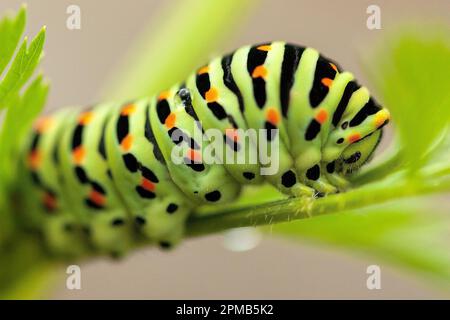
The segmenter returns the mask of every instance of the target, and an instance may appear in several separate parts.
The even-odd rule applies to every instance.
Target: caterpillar
[[[348,184],[345,176],[359,168],[370,159],[382,136],[381,128],[389,122],[389,111],[378,104],[365,87],[358,84],[351,73],[342,70],[338,65],[312,48],[277,41],[239,48],[230,54],[216,58],[196,70],[186,80],[154,96],[127,103],[104,103],[84,111],[65,109],[37,120],[23,148],[20,192],[23,196],[20,221],[28,228],[41,234],[50,252],[58,256],[72,257],[89,252],[121,256],[141,238],[153,241],[165,249],[182,240],[186,220],[195,208],[203,204],[223,204],[237,198],[243,185],[268,182],[284,194],[295,197],[325,195],[345,190]],[[223,142],[223,153],[246,157],[266,142],[270,154],[277,156],[277,171],[264,175],[261,169],[268,168],[266,163],[245,161],[238,163],[207,163],[204,159],[207,148],[213,145],[213,137],[206,134],[209,129],[216,130],[215,140]],[[251,141],[242,134],[248,129],[265,132]],[[173,161],[173,151],[177,146],[182,162]]]

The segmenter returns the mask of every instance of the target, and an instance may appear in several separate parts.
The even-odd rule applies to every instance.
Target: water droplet
[[[238,228],[232,229],[228,231],[224,234],[224,240],[223,244],[225,248],[231,251],[238,252],[248,251],[253,249],[261,242],[262,238],[261,232],[257,229],[253,227],[244,227],[242,228]]]

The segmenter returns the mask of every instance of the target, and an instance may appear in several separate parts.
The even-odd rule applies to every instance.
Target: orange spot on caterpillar
[[[81,114],[80,115],[78,119],[78,123],[82,125],[86,125],[91,122],[93,117],[93,113],[91,112],[85,112]]]
[[[267,121],[274,125],[276,125],[279,123],[280,119],[280,117],[278,111],[274,108],[269,108],[267,112],[266,117]]]
[[[209,66],[205,66],[201,68],[198,70],[198,75],[204,74],[209,72]]]
[[[39,119],[38,119],[35,124],[35,129],[38,133],[42,133],[49,129],[53,122],[53,119],[49,117],[43,117]]]
[[[28,157],[28,163],[29,167],[33,169],[37,169],[40,165],[41,159],[41,155],[39,151],[35,149],[36,150],[31,151],[31,152]]]
[[[165,126],[169,129],[173,128],[175,126],[176,118],[176,114],[172,112],[172,114],[171,112],[167,118],[166,118],[165,122]]]
[[[324,109],[319,109],[315,117],[315,120],[321,124],[323,124],[328,118],[328,112]]]
[[[200,153],[195,150],[191,149],[190,149],[187,154],[188,158],[193,161],[197,163],[200,163],[202,161],[202,157]]]
[[[86,153],[85,148],[84,150],[83,146],[79,146],[75,148],[72,153],[74,163],[77,164],[81,164],[85,157]]]
[[[121,111],[121,115],[126,116],[127,116],[135,112],[136,110],[136,106],[133,104],[128,104],[130,105],[126,105]]]
[[[347,139],[349,143],[353,143],[361,139],[361,135],[359,133],[356,133],[349,135]]]
[[[390,119],[390,112],[385,109],[380,110],[375,116],[374,124],[377,128],[383,125],[385,122],[386,121]]]
[[[269,51],[271,50],[271,46],[269,45],[260,45],[262,46],[258,46],[257,49],[261,51]]]
[[[105,196],[101,193],[95,190],[92,190],[89,195],[89,199],[94,203],[99,206],[103,206],[105,202]]]
[[[45,207],[49,210],[55,210],[57,207],[57,200],[54,196],[47,192],[47,193],[44,194],[43,199],[43,203]]]
[[[121,142],[121,147],[123,151],[127,151],[130,150],[133,142],[133,136],[130,134],[128,134]]]
[[[205,93],[205,99],[208,103],[211,102],[215,102],[217,100],[218,96],[217,88],[216,90],[213,86]]]
[[[265,78],[267,75],[267,69],[262,65],[256,67],[255,68],[252,73],[252,78],[258,78],[260,77]]]
[[[325,86],[329,88],[332,85],[333,81],[332,79],[328,78],[322,78],[321,81],[321,83]]]
[[[141,187],[148,191],[154,191],[155,189],[155,184],[149,180],[145,178],[142,178],[141,185]]]
[[[158,97],[158,101],[164,100],[168,98],[170,95],[170,91],[164,91],[160,93]]]
[[[330,64],[330,65],[334,71],[335,70],[337,73],[338,71],[338,70],[335,64],[331,63]]]
[[[227,137],[228,137],[234,141],[237,142],[239,139],[238,131],[236,129],[232,128],[227,128],[225,134],[226,132]]]

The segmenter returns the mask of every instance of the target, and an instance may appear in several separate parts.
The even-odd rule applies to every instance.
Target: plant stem
[[[386,179],[381,182],[373,183],[365,186],[342,194],[332,195],[320,199],[302,198],[293,198],[256,206],[225,211],[214,215],[200,216],[193,215],[189,220],[187,226],[187,236],[194,237],[218,232],[231,228],[262,225],[293,220],[334,213],[344,210],[354,209],[372,205],[380,204],[394,199],[398,199],[418,195],[423,195],[435,192],[450,190],[450,177],[445,177],[437,180],[419,182],[403,179],[399,183],[398,179]]]

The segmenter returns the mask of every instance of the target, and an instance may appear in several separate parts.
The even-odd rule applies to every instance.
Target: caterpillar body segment
[[[242,94],[236,83],[231,69],[233,60],[233,55],[227,55],[215,59],[192,74],[187,81],[187,87],[181,92],[190,96],[191,113],[195,119],[201,123],[205,133],[211,141],[223,140],[225,144],[222,153],[223,159],[237,159],[229,165],[226,161],[222,161],[229,174],[237,181],[242,184],[257,184],[262,183],[264,179],[260,174],[259,165],[255,159],[258,153],[257,144],[257,131],[250,132],[242,112],[244,103]],[[186,88],[198,88],[197,90],[191,90]],[[210,128],[216,129],[209,133]],[[216,71],[211,73],[210,69]]]
[[[389,121],[389,112],[378,105],[365,87],[359,86],[351,73],[345,71],[315,50],[281,42],[272,42],[240,48],[230,54],[217,58],[195,70],[186,80],[151,97],[122,104],[102,104],[84,112],[64,110],[42,119],[36,125],[24,150],[23,173],[27,182],[21,185],[27,215],[21,218],[27,227],[41,232],[51,252],[57,255],[72,256],[90,252],[121,255],[142,239],[153,241],[168,248],[182,239],[186,220],[196,207],[206,204],[218,205],[237,199],[242,185],[268,182],[289,196],[310,196],[316,194],[328,194],[344,190],[348,185],[345,175],[355,171],[370,158],[381,137],[381,128]]]
[[[158,95],[154,103],[155,107],[150,109],[150,119],[157,143],[160,147],[168,169],[173,180],[183,191],[188,197],[198,204],[228,202],[237,197],[240,189],[240,184],[228,174],[224,166],[220,164],[209,164],[202,161],[204,154],[204,149],[208,147],[209,143],[203,139],[202,128],[197,128],[201,123],[196,121],[195,117],[189,114],[184,103],[177,97],[180,86],[175,87]],[[174,156],[178,156],[181,161],[178,163],[174,162]]]
[[[181,240],[185,219],[194,206],[192,200],[188,198],[172,180],[163,155],[154,135],[150,119],[150,109],[154,107],[154,101],[147,99],[143,99],[136,102],[121,106],[112,116],[105,129],[105,139],[109,164],[111,169],[112,179],[121,182],[115,184],[121,199],[129,211],[131,220],[143,235],[155,241],[159,241],[165,246],[170,243],[175,243]]]
[[[80,221],[90,240],[90,245],[103,253],[111,253],[118,256],[132,245],[134,235],[133,226],[129,221],[129,217],[126,208],[120,198],[110,173],[110,168],[107,156],[103,130],[115,108],[113,104],[105,104],[79,114],[62,136],[59,146],[62,172],[64,172],[65,184],[65,194],[71,194],[69,200],[74,211],[80,215]]]
[[[248,127],[261,133],[261,129],[268,130],[261,140],[261,135],[257,135],[257,144],[260,148],[267,144],[270,150],[271,145],[276,144],[278,160],[278,167],[276,171],[264,176],[264,179],[286,194],[298,196],[307,188],[297,181],[295,171],[291,170],[293,166],[293,161],[287,149],[289,139],[286,134],[280,110],[279,94],[281,59],[280,55],[281,43],[274,43],[273,45],[265,44],[240,48],[233,54],[231,64],[231,72],[242,95],[243,101],[241,112]],[[260,167],[265,168],[264,163]],[[311,188],[310,192],[311,196],[313,192]]]
[[[42,231],[45,242],[53,253],[64,256],[78,255],[87,252],[87,243],[81,230],[80,225],[79,212],[73,211],[69,200],[70,194],[66,194],[63,185],[64,175],[60,167],[58,143],[67,127],[76,115],[73,110],[65,109],[52,116],[40,118],[35,124],[26,144],[26,155],[20,163],[24,170],[19,170],[22,183],[18,186],[23,196],[20,202],[22,209],[18,218],[24,229],[29,231],[38,230]]]

